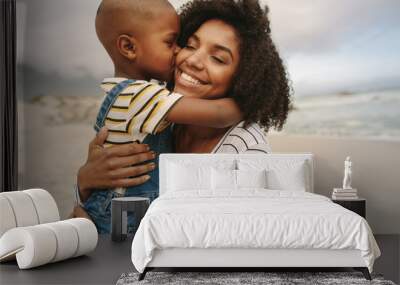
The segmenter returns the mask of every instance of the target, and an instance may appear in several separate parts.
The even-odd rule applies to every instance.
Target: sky
[[[373,90],[400,88],[400,4],[399,0],[318,0],[261,0],[262,5],[267,4],[270,9],[272,36],[288,70],[295,96],[334,94],[342,92],[362,92]],[[84,80],[88,85],[101,81],[103,77],[112,75],[113,71],[111,62],[96,37],[94,26],[94,19],[99,0],[17,0],[18,62],[29,67],[33,73],[48,77],[62,85],[62,80],[69,83]],[[172,4],[177,8],[187,0],[172,0]]]

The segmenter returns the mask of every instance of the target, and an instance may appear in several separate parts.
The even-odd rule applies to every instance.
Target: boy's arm
[[[233,99],[229,98],[215,99],[214,100],[208,99],[203,99],[186,97],[182,97],[169,111],[165,119],[169,122],[181,124],[186,124],[218,128],[225,128],[233,125],[242,120],[243,116],[239,108]]]
[[[178,93],[168,91],[167,89],[153,83],[147,83],[147,87],[140,90],[133,98],[129,104],[128,116],[126,119],[130,133],[155,134],[160,132],[166,128],[170,123],[187,124],[209,127],[220,128],[224,128],[229,127],[239,122],[243,117],[241,111],[232,98],[212,99],[203,99],[186,97]]]

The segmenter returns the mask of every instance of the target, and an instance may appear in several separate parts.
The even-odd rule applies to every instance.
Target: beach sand
[[[102,97],[67,97],[41,96],[27,102],[19,102],[20,123],[19,142],[19,189],[38,188],[44,188],[53,195],[59,208],[61,217],[66,218],[70,213],[75,202],[74,187],[76,180],[76,174],[80,166],[86,161],[89,141],[94,137],[95,132],[92,126]]]

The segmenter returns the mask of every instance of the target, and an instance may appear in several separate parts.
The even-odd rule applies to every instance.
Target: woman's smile
[[[183,71],[181,69],[177,68],[176,71],[176,82],[179,84],[181,84],[189,87],[193,85],[198,86],[198,85],[207,84],[207,83],[201,80],[194,75]]]
[[[175,83],[175,92],[199,98],[208,99],[216,99],[227,95],[226,93],[231,85],[232,80],[239,63],[239,40],[237,37],[235,29],[230,25],[220,20],[208,20],[202,24],[196,32],[190,37],[185,45],[176,56]]]

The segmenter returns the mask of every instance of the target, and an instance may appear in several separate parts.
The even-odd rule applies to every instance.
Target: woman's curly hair
[[[178,43],[181,47],[185,46],[190,36],[195,33],[204,22],[213,19],[219,19],[234,27],[240,40],[240,57],[239,66],[227,95],[233,98],[238,104],[244,115],[245,126],[255,122],[266,130],[272,127],[281,130],[286,120],[288,114],[291,94],[286,71],[271,37],[270,21],[267,16],[269,10],[266,5],[263,10],[257,0],[192,0],[180,8],[181,32]]]

